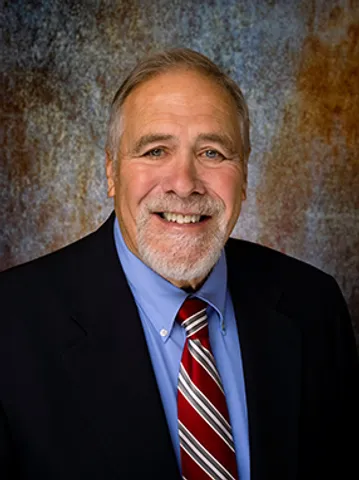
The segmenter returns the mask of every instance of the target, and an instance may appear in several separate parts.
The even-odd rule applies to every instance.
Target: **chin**
[[[139,242],[139,252],[141,260],[153,270],[164,278],[173,280],[179,282],[189,282],[199,278],[205,278],[209,273],[217,262],[221,254],[223,246],[223,241],[219,239],[215,242],[202,241],[205,239],[197,239],[196,242],[187,242],[187,246],[180,242],[174,245],[169,245],[162,241],[154,242]]]

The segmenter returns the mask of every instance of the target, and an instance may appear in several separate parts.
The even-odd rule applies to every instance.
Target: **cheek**
[[[137,168],[134,166],[122,169],[119,173],[119,193],[122,198],[127,204],[127,208],[135,209],[154,187],[156,183],[153,173],[149,169],[141,168]]]
[[[213,172],[209,175],[207,184],[209,189],[218,197],[223,201],[226,209],[226,215],[230,216],[234,213],[236,213],[241,204],[242,188],[243,184],[242,175],[237,169],[227,169],[220,172]]]

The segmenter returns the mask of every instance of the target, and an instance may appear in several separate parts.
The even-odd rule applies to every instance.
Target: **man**
[[[358,423],[358,364],[348,312],[335,280],[315,268],[264,247],[229,238],[246,195],[247,163],[250,149],[247,107],[239,88],[208,59],[197,53],[184,49],[160,53],[141,62],[122,85],[113,101],[106,152],[106,167],[109,195],[114,198],[115,212],[98,231],[60,251],[1,274],[0,373],[1,424],[0,429],[0,478],[18,479],[200,479],[357,479],[354,455]]]

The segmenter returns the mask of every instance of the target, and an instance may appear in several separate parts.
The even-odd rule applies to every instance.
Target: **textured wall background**
[[[0,175],[0,269],[4,269],[59,248],[94,229],[111,212],[112,204],[106,197],[103,150],[109,103],[122,79],[144,54],[167,47],[186,46],[201,51],[218,63],[239,82],[248,100],[251,113],[253,150],[249,172],[249,196],[234,235],[271,246],[313,264],[335,276],[342,287],[358,329],[359,325],[359,32],[359,2],[355,0],[201,0],[113,0],[42,0],[34,1],[4,0],[0,2],[3,39],[1,66],[2,86],[2,151]]]

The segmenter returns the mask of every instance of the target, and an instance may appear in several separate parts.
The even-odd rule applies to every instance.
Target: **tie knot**
[[[197,298],[187,298],[182,305],[178,312],[177,316],[177,320],[185,330],[187,337],[193,339],[198,338],[200,335],[207,334],[208,328],[208,321],[206,311],[207,303]]]

